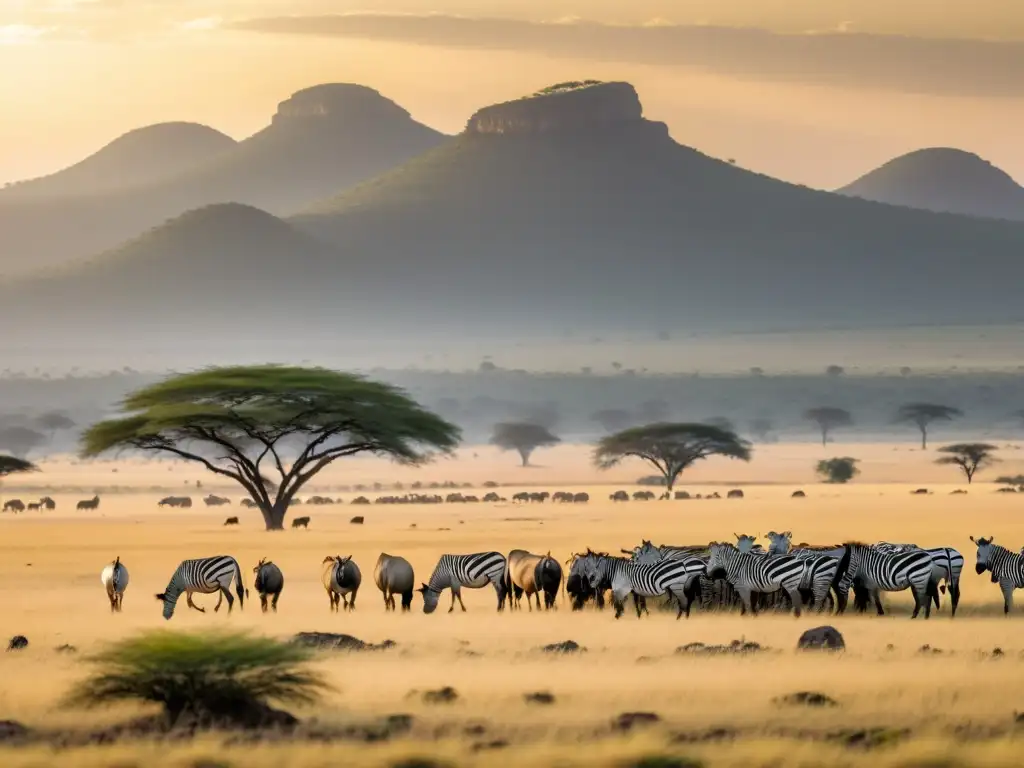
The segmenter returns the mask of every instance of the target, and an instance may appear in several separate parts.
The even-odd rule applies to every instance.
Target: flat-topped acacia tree
[[[27,460],[7,455],[0,455],[0,479],[14,473],[32,472],[39,470],[36,466]]]
[[[667,489],[670,493],[679,474],[695,462],[715,455],[749,461],[751,456],[750,444],[731,431],[705,423],[656,423],[624,430],[601,439],[594,450],[593,460],[598,469],[608,469],[617,465],[625,458],[634,457],[644,460],[656,468],[665,477]]]
[[[123,449],[167,454],[200,464],[213,473],[234,480],[246,490],[263,515],[267,530],[282,530],[288,507],[297,492],[315,475],[337,459],[360,454],[383,456],[411,466],[429,461],[437,453],[448,454],[459,444],[460,430],[416,403],[398,388],[355,375],[323,369],[266,365],[214,368],[170,378],[129,395],[121,405],[126,415],[95,424],[83,434],[81,453],[85,458]]]

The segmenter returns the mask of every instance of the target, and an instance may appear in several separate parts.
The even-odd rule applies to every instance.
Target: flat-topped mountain
[[[897,205],[936,211],[1007,219],[1024,220],[1024,189],[1005,172],[977,155],[957,149],[943,148],[921,149],[895,158],[839,190],[840,194]]]
[[[53,174],[12,184],[0,191],[0,204],[15,197],[59,197],[102,194],[158,182],[194,168],[237,145],[234,139],[208,126],[185,122],[168,122],[139,128],[122,135],[82,161]]]
[[[275,331],[286,333],[388,333],[408,340],[429,332],[518,335],[669,330],[708,331],[900,326],[906,324],[982,323],[1024,320],[1017,287],[1024,274],[1024,224],[914,210],[808,189],[744,170],[681,145],[632,107],[631,86],[567,88],[478,112],[462,135],[384,174],[281,222],[271,219],[265,226],[288,235],[273,241],[258,227],[238,223],[215,227],[216,239],[193,227],[187,237],[140,240],[122,252],[123,280],[108,266],[102,278],[98,263],[80,264],[45,282],[14,284],[0,294],[0,318],[53,335],[59,326],[81,335],[109,307],[124,307],[123,292],[140,304],[176,302],[182,327],[195,332],[194,307],[214,303],[199,254],[219,261],[232,297],[263,296],[272,283]],[[215,334],[244,334],[267,325],[266,300],[233,304],[231,324],[216,327]],[[104,336],[160,326],[144,311],[103,314]],[[283,274],[247,267],[250,252],[279,258]],[[48,300],[59,282],[61,298],[78,292],[79,299]],[[130,266],[129,261],[157,265],[147,273]],[[211,208],[203,216],[221,219],[229,212]],[[315,290],[305,276],[316,275]]]
[[[155,183],[121,192],[56,199],[11,199],[0,196],[0,230],[6,234],[0,270],[9,273],[52,264],[100,252],[192,208],[215,203],[238,202],[280,214],[293,212],[323,197],[338,192],[397,165],[443,142],[447,137],[413,120],[407,111],[368,87],[344,84],[328,84],[300,91],[281,103],[269,126],[203,163]]]

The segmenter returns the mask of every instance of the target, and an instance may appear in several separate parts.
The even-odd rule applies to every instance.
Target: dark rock
[[[552,693],[545,691],[538,691],[524,694],[524,699],[527,704],[538,704],[547,705],[554,704],[556,699]]]
[[[468,725],[463,729],[463,733],[468,736],[481,736],[485,734],[487,730],[486,725],[479,723],[475,723]]]
[[[492,741],[475,743],[471,747],[471,752],[476,752],[488,750],[494,750],[507,748],[509,745],[509,741],[502,739],[497,739]]]
[[[992,650],[991,656],[993,659],[1002,658],[1005,654],[1001,648],[997,647]]]
[[[619,764],[622,768],[703,768],[703,763],[698,760],[690,758],[671,755],[648,755],[639,758],[630,760]]]
[[[950,495],[965,495],[968,493],[967,490],[962,489],[958,489],[953,491],[952,491]]]
[[[629,731],[637,727],[653,725],[659,723],[661,720],[660,716],[652,712],[627,712],[619,715],[612,721],[612,727],[617,730],[624,731]]]
[[[448,764],[431,758],[411,757],[409,758],[404,758],[390,764],[388,768],[447,768]]]
[[[845,641],[840,632],[831,626],[825,625],[808,630],[801,635],[798,641],[797,648],[803,650],[827,650],[831,651],[846,650]]]
[[[715,727],[702,732],[692,733],[684,733],[674,734],[671,740],[674,743],[697,744],[702,743],[711,743],[735,739],[739,734],[738,730],[721,727]]]
[[[775,703],[783,705],[792,705],[816,707],[833,707],[838,706],[838,702],[823,693],[810,691],[803,691],[790,694],[774,699]]]
[[[459,697],[457,691],[453,688],[449,686],[435,690],[424,691],[422,695],[423,702],[427,704],[433,704],[454,703]]]
[[[911,495],[929,495],[930,491],[926,488],[919,488],[911,492]]]
[[[896,744],[910,735],[909,729],[900,729],[880,727],[866,729],[844,730],[831,733],[826,736],[826,741],[837,741],[848,747],[855,748],[873,749]]]
[[[791,498],[804,498],[807,496],[803,490],[796,490],[791,494]]]
[[[727,498],[734,499],[732,498],[737,498],[741,499],[744,498],[744,492],[739,489],[735,489],[727,492]]]
[[[356,516],[350,519],[350,523],[359,525],[364,524],[364,516]]]
[[[8,720],[4,720],[0,722],[0,744],[22,743],[28,740],[31,734],[30,730],[25,726],[15,721]]]
[[[928,643],[920,647],[917,652],[920,655],[938,655],[944,653],[943,649],[935,648],[931,647]]]
[[[332,650],[351,651],[368,651],[385,650],[396,647],[397,643],[389,639],[377,644],[367,643],[347,634],[343,634],[316,632],[300,632],[293,637],[291,642],[311,648]]]
[[[543,646],[540,650],[547,653],[565,654],[586,652],[586,648],[571,640],[564,641]]]
[[[79,650],[75,646],[68,644],[63,644],[55,648],[55,652],[60,653],[75,653]]]
[[[6,650],[8,651],[21,650],[25,648],[29,645],[28,639],[22,635],[16,635],[10,640]]]

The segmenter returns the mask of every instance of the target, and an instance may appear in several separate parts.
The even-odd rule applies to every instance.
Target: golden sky
[[[131,128],[163,120],[194,120],[241,138],[266,125],[277,104],[295,90],[322,82],[357,82],[375,87],[410,110],[417,119],[448,132],[457,132],[474,109],[568,78],[625,79],[636,84],[649,117],[667,122],[677,140],[759,171],[815,186],[837,186],[894,155],[922,146],[953,145],[976,152],[1024,180],[1024,144],[1019,139],[1024,105],[1024,8],[1008,0],[547,0],[229,0],[0,0],[0,182],[49,172],[78,159]],[[340,19],[309,18],[324,14],[354,14]]]

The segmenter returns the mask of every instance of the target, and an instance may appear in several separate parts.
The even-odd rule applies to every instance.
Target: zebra
[[[739,598],[730,583],[721,579],[714,579],[705,574],[699,577],[701,604],[702,610],[725,609],[732,608]],[[679,559],[696,556],[706,563],[709,552],[707,545],[694,545],[676,546],[664,545],[656,546],[647,540],[643,540],[640,546],[632,551],[633,557],[646,557],[648,562],[656,562],[659,556],[665,559]]]
[[[1013,591],[1024,586],[1024,555],[1012,552],[1001,546],[993,543],[994,537],[975,539],[972,535],[971,539],[977,546],[977,554],[976,571],[979,575],[988,569],[991,574],[991,582],[999,584],[1004,600],[1004,614],[1009,614],[1013,604]]]
[[[800,586],[802,596],[810,595],[809,607],[817,607],[818,612],[824,611],[840,562],[839,557],[811,549],[791,549],[792,534],[788,531],[781,533],[770,531],[766,536],[770,543],[767,552],[769,556],[790,555],[799,558],[804,564],[804,574]]]
[[[840,596],[837,613],[842,613],[846,607],[849,590],[855,579],[859,579],[867,589],[874,601],[878,615],[885,615],[880,598],[880,591],[900,591],[911,588],[916,604],[911,618],[916,618],[923,606],[926,619],[930,617],[931,601],[929,588],[932,578],[932,560],[930,555],[920,549],[894,554],[884,552],[863,543],[852,542],[845,545],[845,553],[840,563],[841,575],[838,582],[837,592]]]
[[[104,567],[101,573],[101,582],[105,588],[111,607],[111,612],[121,612],[124,592],[129,582],[129,574],[127,569],[120,561],[118,556],[113,562]]]
[[[474,589],[483,588],[489,583],[494,586],[498,601],[497,609],[502,612],[507,594],[505,584],[505,574],[507,563],[505,556],[498,552],[481,553],[464,555],[445,554],[441,556],[428,582],[424,584],[417,590],[423,595],[424,603],[423,611],[427,614],[433,613],[437,606],[441,593],[449,587],[452,591],[452,600],[449,613],[453,612],[457,599],[464,613],[466,609],[461,596],[461,589],[465,587]]]
[[[955,616],[960,597],[960,576],[964,563],[964,557],[958,550],[948,547],[925,548],[910,544],[895,544],[887,542],[880,542],[874,545],[882,551],[888,551],[896,553],[916,549],[927,552],[931,557],[933,562],[932,583],[929,588],[937,610],[941,607],[940,603],[939,592],[945,593],[948,587],[951,600],[951,615]]]
[[[796,558],[789,555],[767,556],[741,553],[732,543],[713,543],[710,547],[710,555],[707,567],[708,575],[713,578],[723,575],[733,586],[739,594],[742,601],[741,615],[748,611],[755,612],[751,596],[752,592],[775,592],[781,589],[788,594],[793,604],[794,614],[799,618],[801,611],[800,583],[804,572],[804,564]]]
[[[228,602],[228,614],[232,611],[234,599],[229,590],[234,579],[240,608],[244,608],[244,598],[248,593],[243,582],[241,569],[234,557],[219,555],[211,557],[182,561],[172,576],[164,593],[157,594],[156,598],[163,603],[163,616],[167,621],[173,616],[177,601],[182,593],[186,594],[187,606],[205,614],[205,609],[196,606],[191,598],[194,593],[209,594],[219,592],[218,601],[213,611],[218,612],[224,597]]]
[[[684,559],[665,559],[655,562],[644,562],[615,557],[590,557],[585,559],[583,570],[586,579],[595,590],[603,583],[610,583],[616,619],[622,616],[626,597],[632,593],[638,619],[647,610],[644,598],[661,596],[667,594],[678,602],[677,620],[685,612],[688,618],[693,600],[697,593],[698,577],[705,572],[705,562],[695,557]]]

